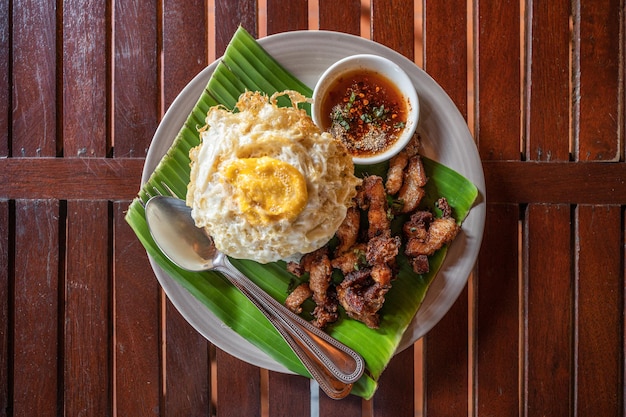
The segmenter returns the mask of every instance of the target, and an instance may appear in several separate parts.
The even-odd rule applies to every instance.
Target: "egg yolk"
[[[262,157],[258,158],[245,158],[234,160],[224,167],[223,172],[224,180],[234,188],[237,201],[240,209],[250,224],[255,225],[266,224],[282,220],[293,221],[306,206],[308,196],[305,178],[295,167],[285,162],[269,157]]]

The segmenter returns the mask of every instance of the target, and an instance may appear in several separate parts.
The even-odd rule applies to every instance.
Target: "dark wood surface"
[[[623,0],[529,2],[370,0],[160,1],[121,0],[117,2],[0,0],[0,416],[309,416],[379,417],[438,416],[625,416],[625,304],[626,166],[624,162],[626,9]],[[371,402],[352,396],[338,402],[311,391],[308,379],[259,369],[216,348],[192,329],[167,299],[151,271],[144,249],[123,219],[129,203],[139,189],[141,172],[151,138],[164,112],[189,80],[222,53],[239,23],[256,37],[294,29],[328,29],[369,37],[413,59],[445,89],[468,122],[483,161],[487,190],[487,219],[480,257],[464,291],[444,319],[418,343],[396,356],[382,376],[379,389]]]

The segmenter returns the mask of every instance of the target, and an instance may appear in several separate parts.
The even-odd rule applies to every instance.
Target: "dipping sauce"
[[[406,125],[408,109],[403,94],[385,77],[375,72],[363,70],[357,70],[339,77],[330,87],[321,104],[321,114],[330,116],[322,121],[322,130],[326,130],[343,142],[352,156],[361,157],[371,156],[384,152],[397,141]]]

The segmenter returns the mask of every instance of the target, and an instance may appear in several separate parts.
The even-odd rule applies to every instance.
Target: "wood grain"
[[[74,201],[67,201],[66,272],[64,287],[64,309],[62,313],[64,362],[63,379],[63,400],[65,412],[69,415],[106,415],[111,406],[111,356],[108,343],[111,339],[110,328],[111,308],[111,287],[108,255],[110,246],[109,237],[109,206],[107,201]]]
[[[0,157],[4,157],[9,156],[10,132],[11,120],[10,122],[11,102],[11,75],[10,66],[11,68],[10,57],[11,45],[10,43],[11,21],[9,17],[10,4],[9,0],[0,0],[0,16],[4,17],[0,19]]]
[[[364,400],[354,395],[350,395],[338,401],[332,399],[327,396],[320,393],[319,402],[319,417],[334,417],[338,415],[345,417],[361,417],[364,406]]]
[[[261,410],[260,375],[259,368],[242,361],[217,348],[216,350],[217,376],[218,380],[217,387],[217,406],[216,415],[220,417],[260,416]]]
[[[58,391],[62,383],[59,379],[59,368],[62,355],[59,345],[59,331],[58,311],[60,304],[59,278],[60,206],[57,200],[17,200],[15,204],[15,259],[13,317],[14,324],[13,339],[14,352],[12,360],[13,380],[12,416],[17,417],[39,416],[44,417],[56,416],[59,408],[63,406],[58,400]]]
[[[583,161],[618,161],[621,155],[620,142],[622,136],[619,116],[620,106],[624,105],[623,89],[624,85],[624,73],[620,71],[620,49],[622,53],[622,66],[623,64],[623,4],[616,0],[604,0],[592,3],[580,1],[580,14],[574,23],[580,27],[579,60],[580,73],[577,79],[579,86],[577,100],[579,104],[579,126],[577,148],[577,159]]]
[[[529,57],[526,62],[527,66],[526,82],[527,108],[526,158],[530,160],[545,161],[569,161],[569,132],[571,111],[570,94],[570,37],[569,32],[570,0],[556,0],[551,2],[532,2],[531,6],[527,45]]]
[[[91,199],[130,200],[136,196],[140,188],[144,159],[140,158],[0,158],[0,196],[5,198],[14,199],[23,198],[27,199],[42,198],[65,199]]]
[[[575,249],[576,259],[576,302],[578,306],[576,320],[577,348],[576,409],[577,415],[582,416],[600,415],[610,417],[622,415],[623,400],[622,375],[623,363],[621,359],[623,350],[624,308],[623,304],[624,288],[623,278],[622,247],[624,230],[622,216],[622,209],[618,206],[581,205],[576,208],[575,219],[577,236]]]
[[[11,59],[12,82],[11,117],[11,153],[15,156],[57,156],[57,109],[56,22],[55,2],[43,2],[36,0],[20,0],[12,2],[11,41],[12,39]]]
[[[485,231],[474,282],[475,294],[475,330],[474,377],[476,404],[476,415],[498,416],[517,415],[520,406],[519,401],[520,384],[519,379],[520,348],[519,343],[519,332],[521,328],[520,306],[519,251],[519,206],[514,204],[492,204],[487,207]]]
[[[468,383],[469,361],[468,296],[466,288],[443,318],[424,338],[425,363],[424,368],[424,386],[425,414],[430,415],[453,415],[466,414],[468,407]],[[428,3],[424,4],[424,69],[444,88],[463,116],[467,117],[467,2],[459,0],[448,2]]]
[[[319,29],[337,31],[355,35],[359,35],[360,31],[360,26],[361,4],[360,0],[319,0]]]
[[[12,349],[9,344],[10,340],[9,332],[11,327],[10,318],[12,318],[13,292],[9,280],[12,265],[8,261],[14,257],[10,252],[9,245],[13,237],[10,227],[10,206],[8,201],[4,199],[0,199],[0,310],[0,417],[7,417],[10,399],[10,394],[9,384],[13,382],[10,378],[11,360],[13,354]]]
[[[163,1],[163,27],[162,31],[163,41],[163,48],[162,52],[163,58],[163,91],[164,109],[167,109],[182,90],[193,77],[208,65],[207,30],[208,20],[202,2],[190,0],[180,0],[176,1]]]
[[[107,107],[107,40],[106,11],[106,3],[87,0],[72,0],[63,2],[62,15],[62,33],[73,35],[62,37],[62,105],[63,117],[62,132],[60,140],[64,155],[80,157],[105,157],[109,150],[107,135],[108,112]]]
[[[453,0],[444,2],[426,3],[424,7],[424,68],[449,95],[463,116],[467,119],[467,2],[463,0]]]
[[[215,5],[215,19],[217,23],[215,28],[216,34],[216,38],[215,42],[216,48],[216,57],[222,56],[229,42],[239,25],[243,26],[254,38],[258,38],[258,26],[257,22],[258,12],[258,6],[256,0],[238,0],[234,1],[218,1]]]
[[[605,204],[626,204],[626,163],[572,163],[568,162],[556,163],[534,162],[506,162],[484,161],[483,165],[487,190],[487,199],[491,202],[538,203]]]
[[[455,303],[441,320],[424,338],[425,363],[424,368],[424,410],[429,415],[465,415],[468,409],[468,362],[469,358],[468,347],[469,334],[468,325],[468,296],[467,289],[464,289]]]
[[[309,379],[298,375],[293,375],[274,372],[270,371],[268,377],[268,412],[269,416],[284,417],[294,416],[311,417],[311,397],[310,392],[311,383]],[[324,396],[324,392],[320,392],[319,396]]]
[[[278,0],[267,0],[267,34],[269,35],[282,32],[296,30],[303,30],[308,29],[308,0],[292,0],[287,2]]]
[[[114,296],[113,337],[114,383],[115,408],[118,415],[160,416],[161,412],[161,372],[162,366],[161,337],[161,301],[159,285],[151,269],[144,249],[124,219],[124,215],[129,203],[122,201],[113,203],[112,213],[113,229],[113,292]]]
[[[476,53],[477,65],[480,70],[474,74],[477,100],[475,137],[476,136],[480,154],[483,160],[520,160],[521,113],[520,32],[519,2],[510,0],[499,2],[485,0],[477,2],[477,49]]]
[[[395,50],[412,61],[414,57],[414,36],[415,32],[414,23],[414,10],[413,1],[409,0],[384,1],[378,0],[371,0],[371,39]]]
[[[159,42],[158,35],[159,24],[157,13],[157,0],[149,0],[138,2],[131,0],[114,1],[114,15],[113,29],[115,33],[113,45],[113,112],[114,156],[119,157],[145,157],[160,118],[161,112],[160,79],[158,59]]]
[[[209,354],[210,343],[192,327],[177,310],[168,298],[164,300],[164,375],[163,416],[175,415],[196,416],[205,415],[210,408],[210,384],[211,374]],[[164,110],[169,106],[189,81],[207,65],[207,29],[208,19],[203,2],[187,1],[166,1],[162,3],[163,26],[162,30],[163,42],[162,58]]]
[[[415,404],[414,393],[415,389],[414,364],[414,350],[412,346],[395,355],[379,379],[379,386],[373,398],[373,412],[376,417],[407,417],[414,416],[415,408]]]
[[[524,337],[524,374],[525,384],[523,388],[524,412],[528,417],[552,415],[568,415],[572,406],[571,397],[573,378],[572,368],[573,322],[572,235],[570,205],[532,204],[527,207],[524,243],[525,262],[524,293],[525,300]]]

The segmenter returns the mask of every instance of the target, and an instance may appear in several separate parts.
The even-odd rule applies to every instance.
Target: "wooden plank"
[[[170,301],[166,298],[164,307],[165,333],[164,342],[165,354],[163,416],[178,415],[194,416],[207,415],[210,405],[210,381],[211,373],[209,359],[209,343],[183,318]],[[168,107],[189,81],[207,65],[207,16],[204,3],[193,1],[163,1],[163,70],[164,80],[163,84],[164,108]]]
[[[220,349],[216,349],[217,383],[217,403],[216,416],[220,417],[261,416],[260,371],[258,367],[251,365],[232,356]]]
[[[467,118],[467,0],[454,0],[444,2],[428,3],[424,4],[424,68],[441,86],[450,96],[463,116]]]
[[[105,416],[111,408],[110,375],[111,370],[109,343],[111,339],[110,328],[110,280],[108,256],[109,250],[109,213],[107,201],[74,201],[67,202],[67,242],[65,292],[65,303],[63,323],[64,329],[64,379],[63,394],[64,410],[67,415],[81,415],[86,414]]]
[[[519,206],[515,204],[488,204],[487,209],[485,231],[474,282],[475,294],[475,363],[474,376],[476,415],[498,416],[517,415],[519,408],[519,371],[520,291],[518,254],[519,250]]]
[[[232,0],[230,1],[215,1],[215,21],[219,22],[215,27],[216,34],[215,39],[216,57],[222,56],[227,46],[236,30],[241,24],[254,38],[258,38],[258,26],[257,22],[258,12],[258,5],[256,0]]]
[[[113,44],[114,76],[113,109],[114,154],[118,157],[144,157],[146,153],[159,121],[161,112],[160,91],[160,79],[158,65],[158,43],[157,0],[147,0],[140,2],[133,0],[114,1]]]
[[[43,2],[36,0],[19,0],[12,2],[12,51],[12,73],[12,108],[11,147],[13,156],[55,156],[57,152],[56,134],[57,130],[56,120],[57,116],[56,99],[56,2]]]
[[[268,414],[273,417],[288,417],[292,416],[307,417],[311,417],[311,400],[310,389],[311,383],[309,379],[298,375],[293,375],[274,372],[270,371],[268,377]],[[320,391],[320,396],[326,395]]]
[[[15,223],[15,260],[14,295],[13,374],[13,417],[46,416],[56,416],[61,404],[58,403],[59,375],[59,320],[58,316],[59,300],[59,256],[60,208],[59,202],[55,200],[17,200],[16,204]]]
[[[348,33],[355,35],[360,35],[360,20],[361,0],[319,0],[319,29],[336,31]]]
[[[292,0],[287,2],[279,0],[267,0],[267,34],[269,35],[282,32],[296,30],[304,30],[308,29],[308,0]]]
[[[9,130],[11,123],[9,119],[11,108],[11,90],[10,53],[11,47],[10,40],[11,24],[9,0],[0,0],[0,16],[3,16],[0,20],[0,157],[5,157],[9,155],[9,145],[10,139]]]
[[[414,35],[415,33],[413,12],[414,8],[413,0],[397,0],[392,2],[388,1],[375,0],[371,0],[371,39],[393,49],[411,60],[414,58]],[[438,4],[437,8],[443,8],[445,4]],[[389,25],[393,25],[393,30],[389,30]]]
[[[29,199],[38,198],[69,199],[93,199],[128,200],[134,198],[139,190],[144,162],[143,158],[0,158],[0,196],[12,199],[23,198]]]
[[[626,163],[579,163],[509,162],[483,161],[488,202],[539,203],[620,204],[626,204]]]
[[[521,123],[520,119],[521,91],[520,56],[519,1],[508,0],[501,2],[483,0],[478,2],[476,15],[477,39],[476,64],[475,68],[479,69],[474,76],[476,82],[475,87],[477,98],[476,121],[475,135],[477,139],[481,159],[498,160],[520,160],[520,145]]]
[[[429,415],[466,415],[468,408],[468,362],[469,358],[468,343],[468,294],[466,288],[444,317],[424,338],[425,363],[424,368],[424,414]],[[424,54],[423,65],[425,70],[438,82],[451,98],[463,116],[467,117],[467,2],[463,0],[455,0],[448,2],[425,3],[423,7],[424,23]]]
[[[599,206],[583,205],[576,208],[576,228],[577,234],[575,251],[577,263],[576,289],[578,310],[576,319],[577,331],[577,360],[576,411],[578,416],[597,416],[616,417],[622,415],[624,384],[622,377],[623,328],[624,324],[623,287],[623,239],[622,209],[618,206]]]
[[[576,22],[579,26],[579,37],[574,37],[575,41],[579,41],[579,61],[580,71],[578,75],[579,89],[577,98],[579,105],[579,127],[577,149],[577,159],[585,161],[604,160],[619,161],[621,152],[620,148],[621,130],[619,113],[621,108],[623,121],[623,74],[620,69],[620,58],[623,65],[623,29],[619,29],[623,22],[623,4],[618,0],[600,0],[592,3],[580,1],[580,13]]]
[[[70,36],[63,36],[62,45],[63,60],[62,89],[62,107],[63,113],[62,136],[63,154],[67,156],[92,157],[106,156],[108,150],[107,141],[107,39],[107,9],[106,2],[94,2],[90,0],[72,0],[63,2],[62,13],[63,33]]]
[[[337,416],[346,417],[361,417],[363,409],[363,401],[361,398],[354,395],[350,395],[340,400],[334,400],[325,395],[320,390],[319,403],[319,417],[333,417]]]
[[[163,20],[163,83],[164,109],[168,108],[176,97],[192,78],[208,64],[207,29],[208,20],[204,3],[191,0],[177,1],[164,1],[162,6]],[[220,4],[225,2],[217,2],[216,7]],[[222,26],[221,21],[218,27]]]
[[[5,199],[0,199],[0,417],[7,417],[10,402],[9,391],[9,383],[13,383],[9,379],[10,359],[13,354],[9,346],[10,317],[12,317],[12,311],[10,312],[12,305],[12,298],[13,294],[9,278],[12,265],[8,262],[15,257],[10,253],[9,244],[13,237],[10,227],[10,208],[9,201]]]
[[[373,413],[374,417],[410,417],[414,416],[415,408],[414,389],[415,391],[414,364],[414,347],[410,347],[395,355],[379,379],[379,386],[373,398]]]
[[[209,349],[210,345],[180,314],[169,300],[165,304],[165,318],[166,322],[165,343],[165,394],[163,404],[163,415],[167,416],[176,415],[195,416],[208,415],[210,407],[210,383],[211,373]]]
[[[527,417],[554,415],[552,416],[569,415],[572,406],[571,399],[573,374],[572,373],[572,312],[573,304],[571,211],[569,205],[539,204],[532,204],[527,207],[524,243],[525,265],[524,289],[525,303],[524,368],[523,411]]]
[[[488,200],[495,203],[536,203],[626,204],[626,163],[557,163],[484,160],[483,164]],[[144,160],[138,158],[0,158],[0,197],[11,199],[51,198],[56,199],[106,199],[117,200],[134,198],[139,190]]]
[[[113,352],[115,369],[114,380],[114,395],[116,399],[114,415],[125,416],[139,416],[160,415],[161,375],[162,364],[161,355],[160,291],[158,283],[151,270],[145,250],[123,218],[128,206],[128,202],[113,202],[113,276],[114,312],[113,321],[114,341]]]
[[[527,91],[527,117],[526,158],[530,160],[549,161],[569,161],[569,123],[571,111],[570,98],[570,36],[569,32],[570,0],[556,0],[549,2],[531,2],[529,36],[527,48],[530,48],[527,63],[526,87]]]
[[[424,351],[425,355],[424,378],[424,411],[425,415],[452,415],[457,416],[466,415],[468,410],[468,344],[469,340],[468,327],[468,298],[467,289],[464,289],[453,306],[443,318],[424,338]]]

